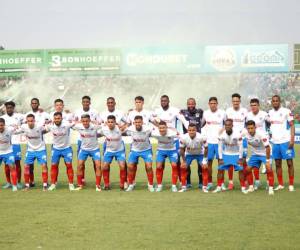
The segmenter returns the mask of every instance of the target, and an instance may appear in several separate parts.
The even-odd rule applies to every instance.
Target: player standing
[[[226,118],[228,119],[232,119],[233,121],[233,129],[238,132],[242,133],[245,127],[245,123],[247,114],[248,113],[246,109],[242,107],[241,106],[241,98],[240,94],[236,93],[235,92],[232,96],[232,107],[228,108],[226,111]],[[229,168],[228,173],[229,182],[228,189],[230,190],[234,188],[233,179],[233,166]],[[245,150],[247,146],[246,144],[246,140],[243,140],[243,146]],[[243,153],[246,154],[246,152]]]
[[[295,129],[293,121],[293,116],[290,110],[281,106],[281,101],[280,96],[274,95],[272,98],[272,105],[273,109],[269,111],[269,117],[271,137],[271,141],[273,146],[272,151],[272,156],[275,160],[276,167],[276,171],[279,185],[274,189],[275,191],[279,190],[284,189],[283,179],[282,172],[282,160],[286,160],[288,168],[289,182],[289,191],[295,191],[294,186],[294,170],[293,159],[295,155],[294,149],[294,145]]]
[[[225,118],[226,116],[225,111],[218,108],[218,101],[217,97],[210,97],[209,99],[208,106],[209,104],[209,109],[204,111],[203,118],[204,123],[205,121],[205,125],[203,129],[203,133],[205,133],[207,139],[208,147],[208,181],[207,190],[209,190],[213,187],[212,180],[212,167],[214,158],[218,159],[219,161],[218,148],[218,138],[224,127]],[[223,183],[222,187],[224,191],[226,189]]]
[[[67,174],[69,182],[69,190],[71,191],[75,190],[73,182],[74,175],[72,163],[73,155],[73,151],[70,142],[70,128],[74,126],[74,123],[70,123],[63,121],[61,112],[55,112],[53,118],[53,124],[46,125],[46,130],[51,132],[53,137],[53,141],[51,157],[51,185],[47,190],[52,191],[56,189],[57,180],[58,176],[59,168],[58,169],[60,158],[63,158],[66,166]]]

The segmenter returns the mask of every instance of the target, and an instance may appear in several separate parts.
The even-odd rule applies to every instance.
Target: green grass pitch
[[[68,189],[65,167],[60,164],[59,185],[55,192],[42,192],[41,187],[41,172],[39,167],[35,166],[35,172],[37,187],[27,192],[12,193],[11,190],[0,190],[0,249],[151,249],[300,249],[300,187],[299,156],[295,161],[295,184],[296,192],[291,193],[286,189],[276,193],[273,197],[268,196],[263,186],[259,191],[245,195],[240,192],[238,188],[237,176],[235,175],[236,189],[218,194],[205,194],[197,189],[197,177],[195,164],[192,170],[193,189],[185,193],[170,193],[170,168],[166,167],[164,178],[164,191],[160,193],[149,193],[146,188],[146,175],[143,165],[139,166],[137,177],[137,187],[133,192],[129,193],[119,191],[118,184],[118,169],[115,162],[111,169],[111,179],[113,186],[112,191],[95,192],[94,183],[95,179],[90,160],[87,166],[87,187],[82,191],[70,193]],[[5,181],[2,167],[0,172],[0,185]],[[287,185],[287,168],[284,162],[284,180]],[[300,147],[296,145],[296,154],[299,153]],[[265,185],[265,176],[261,176],[261,179]],[[214,170],[214,182],[217,174]]]

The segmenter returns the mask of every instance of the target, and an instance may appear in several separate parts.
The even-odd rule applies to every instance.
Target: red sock
[[[274,185],[274,175],[273,170],[268,171],[267,169],[267,173],[268,183],[269,181],[268,185],[271,187],[275,186]]]
[[[207,187],[205,186],[207,186],[209,181],[208,170],[207,168],[202,168],[202,178],[203,186]]]
[[[51,167],[51,175],[50,173],[51,177],[51,184],[56,184],[57,182],[58,169],[58,165],[56,164],[52,164]]]
[[[7,183],[11,183],[10,172],[10,167],[7,165],[5,165],[5,174]]]
[[[229,181],[232,181],[233,179],[233,173],[234,167],[232,166],[230,166],[228,170],[228,175]]]
[[[22,174],[21,172],[22,172],[21,168],[21,164],[19,160],[15,161],[15,162],[17,174],[17,179],[18,183],[21,182],[21,178]]]
[[[251,169],[248,173],[247,171],[247,175],[245,176],[247,176],[247,180],[249,185],[253,185],[253,176],[252,171]]]
[[[240,181],[240,185],[241,187],[245,187],[245,180],[243,179],[241,180]]]
[[[131,170],[127,172],[127,176],[129,185],[132,185],[133,184],[134,176],[134,170]]]
[[[185,168],[181,168],[180,171],[181,176],[181,180],[182,186],[186,186],[187,182],[187,169]]]
[[[254,168],[253,171],[255,179],[255,180],[259,180],[260,179],[259,172],[259,168]]]
[[[294,185],[294,176],[289,175],[289,185]]]
[[[280,170],[277,170],[277,176],[279,185],[282,185],[283,187],[283,182],[282,169],[278,169]]]
[[[178,177],[178,168],[177,163],[176,165],[172,165],[172,185],[176,185]]]
[[[151,168],[151,172],[149,169],[147,172],[146,171],[148,180],[149,185],[153,185],[153,171]]]
[[[78,186],[83,186],[83,184],[82,179],[83,179],[82,175],[77,175],[77,182]]]
[[[134,166],[133,179],[133,183],[135,181],[136,177],[137,170],[137,166]],[[127,172],[127,176],[129,174],[128,170]]]
[[[119,171],[120,175],[120,187],[123,188],[124,186],[124,184],[126,180],[127,175],[126,174],[126,169],[122,169]]]
[[[222,172],[219,170],[218,169],[218,174],[217,183],[218,187],[221,187],[224,182],[224,177],[218,177],[220,176]]]
[[[163,174],[163,168],[156,168],[156,175],[157,183],[158,185],[162,184]]]
[[[67,173],[69,184],[73,184],[74,180],[74,173],[72,165],[72,163],[67,163],[65,164],[67,169]]]
[[[24,167],[24,176],[25,184],[28,185],[29,185],[30,179],[30,168],[28,165]]]
[[[85,163],[83,163],[82,174],[82,179],[85,179]]]
[[[42,172],[42,176],[43,184],[47,184],[48,182],[48,172]]]
[[[182,174],[181,168],[181,164],[179,161],[177,164],[177,176],[179,177],[177,177],[180,182],[182,182],[181,176]],[[187,175],[187,171],[185,171],[186,173]],[[177,180],[176,181],[177,183]]]
[[[109,177],[109,169],[104,170],[102,172],[104,181],[105,187],[109,187],[110,182]]]
[[[11,169],[10,173],[11,173],[12,184],[15,185],[17,185],[17,173],[16,168],[12,168],[14,169]]]
[[[96,175],[96,186],[100,186],[101,184],[101,175],[99,176]]]

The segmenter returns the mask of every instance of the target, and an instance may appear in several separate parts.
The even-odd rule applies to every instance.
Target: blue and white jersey
[[[140,152],[148,150],[152,148],[150,141],[150,139],[149,139],[153,130],[153,127],[144,125],[142,126],[142,130],[140,131],[136,130],[135,126],[133,125],[127,129],[126,133],[131,136],[132,140],[131,146],[131,150],[138,152]]]
[[[181,136],[180,139],[180,146],[181,148],[185,148],[185,154],[188,155],[203,155],[204,147],[207,147],[207,140],[205,136],[204,135],[197,132],[195,137],[193,138],[192,139],[188,133],[187,133]]]
[[[145,125],[149,125],[149,123],[153,121],[153,113],[147,110],[144,109],[140,111],[134,110],[130,111],[127,116],[127,123],[132,124],[133,124],[135,116],[142,116],[143,118],[143,124]]]
[[[161,135],[158,129],[155,129],[151,134],[152,137],[157,139],[158,143],[157,148],[157,150],[176,150],[175,140],[178,140],[178,132],[170,129],[167,130],[167,134],[165,135]]]
[[[115,126],[115,128],[111,130],[108,126],[104,125],[99,129],[99,134],[105,137],[106,148],[105,151],[108,152],[117,152],[122,151],[125,149],[123,140],[122,139],[122,133],[118,126]]]
[[[95,125],[91,123],[89,127],[87,128],[86,128],[81,124],[77,124],[72,128],[80,133],[80,140],[82,141],[81,145],[81,149],[88,151],[93,151],[97,149],[99,149],[98,136],[98,131],[100,128],[100,126]]]
[[[31,111],[27,113],[26,113],[25,117],[29,114],[31,114],[35,116],[35,120],[37,125],[39,126],[43,126],[44,125],[49,121],[51,121],[51,118],[49,113],[42,111],[43,112],[39,111],[35,112]]]
[[[25,116],[23,114],[17,113],[12,113],[14,114],[10,116],[6,114],[0,117],[2,118],[6,121],[5,122],[6,127],[10,126],[15,127],[20,127],[25,121]],[[20,144],[21,140],[19,135],[17,133],[16,135],[12,135],[12,144]]]
[[[256,130],[256,132],[253,137],[248,132],[244,135],[246,139],[252,155],[266,156],[266,150],[265,148],[270,145],[267,135],[263,132],[259,130]]]
[[[4,131],[1,133],[0,131],[0,155],[8,154],[13,152],[11,140],[13,133],[14,129],[11,127],[5,127]]]
[[[101,113],[99,119],[100,122],[103,123],[107,122],[107,118],[110,114],[111,115],[115,116],[116,120],[116,122],[118,125],[122,125],[122,124],[126,123],[126,117],[122,111],[115,109],[115,110],[111,112],[109,111],[108,110]]]
[[[226,155],[239,155],[240,159],[241,157],[242,159],[243,153],[242,136],[240,132],[235,131],[230,135],[227,134],[226,131],[223,131],[219,137],[219,145],[218,147],[219,159],[221,159],[223,158],[223,154]]]
[[[279,144],[289,142],[291,137],[289,123],[293,121],[293,115],[292,113],[289,109],[281,107],[277,110],[273,109],[269,111],[269,115],[268,117],[270,124],[271,122],[270,129],[272,137],[271,138],[271,142],[275,144]]]
[[[226,110],[226,119],[232,119],[233,121],[233,128],[235,131],[242,132],[245,126],[246,117],[248,112],[247,109],[240,107],[239,110],[232,109],[234,108],[232,107],[231,107]]]
[[[260,110],[259,111],[257,114],[255,114],[252,112],[247,113],[246,121],[253,120],[255,122],[256,128],[256,129],[261,131],[262,132],[267,133],[266,127],[266,123],[268,120],[268,116],[267,112]]]
[[[46,147],[43,134],[46,132],[45,127],[37,125],[35,125],[32,129],[27,125],[29,124],[23,124],[19,130],[18,128],[18,132],[20,132],[24,134],[26,136],[27,140],[27,151],[33,152],[34,151],[39,151],[44,150],[47,148]]]
[[[53,137],[53,147],[54,149],[58,149],[60,150],[68,148],[71,146],[70,139],[70,128],[74,126],[76,124],[63,121],[62,122],[60,126],[58,126],[54,123],[52,124],[46,125],[46,130],[51,132]]]

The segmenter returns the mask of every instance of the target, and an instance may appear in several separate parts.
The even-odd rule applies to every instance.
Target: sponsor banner
[[[121,59],[121,49],[55,49],[53,50],[28,50],[14,51],[6,50],[0,51],[0,76],[19,76],[30,73],[34,75],[39,75],[44,74],[52,76],[61,75],[89,75],[118,74],[120,73]]]
[[[97,74],[118,73],[120,72],[121,58],[121,50],[117,49],[65,49],[65,50],[61,49],[62,50],[48,50],[47,53],[47,61],[46,61],[48,72],[53,74],[66,72],[70,73],[89,74]]]
[[[23,50],[19,51],[11,50],[1,50],[0,53],[0,75],[14,75],[27,73],[32,72],[41,72],[44,66],[44,51],[42,50]]]
[[[175,46],[161,46],[159,47],[126,48],[123,50],[122,73],[127,74],[190,74],[203,72],[204,46],[187,46],[183,47]]]
[[[300,44],[295,44],[294,47],[294,70],[296,71],[300,71]]]
[[[261,45],[248,45],[226,46],[205,46],[205,72],[285,72],[289,71],[288,44],[263,44]]]
[[[300,144],[300,124],[295,122],[294,126],[295,124],[295,144]]]

